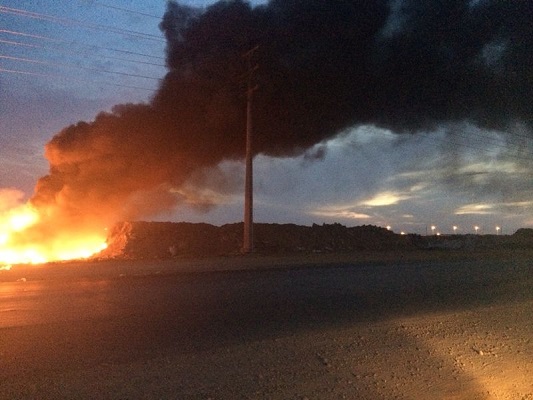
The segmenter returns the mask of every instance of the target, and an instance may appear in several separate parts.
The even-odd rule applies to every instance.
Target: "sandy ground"
[[[269,333],[243,336],[242,340],[220,341],[221,345],[184,348],[177,342],[163,352],[125,361],[109,360],[91,366],[27,377],[26,386],[19,375],[10,383],[0,383],[0,398],[33,398],[186,399],[382,399],[533,400],[533,260],[531,251],[519,254],[449,255],[439,253],[402,255],[348,255],[277,258],[255,257],[244,259],[190,260],[158,262],[124,262],[81,264],[75,273],[70,266],[22,267],[0,274],[0,281],[51,279],[68,279],[73,273],[87,277],[122,276],[140,276],[233,269],[306,268],[350,262],[364,264],[406,265],[440,263],[442,273],[433,272],[417,282],[397,282],[393,273],[383,277],[383,290],[394,288],[389,294],[372,289],[366,299],[369,315],[329,319],[321,312],[313,313],[313,306],[292,307],[297,311],[308,310],[306,329],[271,329]],[[507,276],[494,271],[486,274],[468,273],[468,260],[474,260],[477,264],[504,265],[511,273]],[[456,287],[446,287],[447,282],[459,282],[463,279],[469,280],[465,285],[466,294]],[[400,293],[397,308],[393,296]],[[466,272],[459,270],[463,258]]]

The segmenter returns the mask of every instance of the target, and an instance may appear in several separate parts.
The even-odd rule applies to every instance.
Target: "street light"
[[[456,233],[456,232],[458,228],[458,227],[454,225],[453,227],[453,231],[455,235]]]
[[[431,227],[432,234],[434,234],[436,227],[437,226],[433,225]]]
[[[501,227],[500,226],[496,226],[496,231],[498,236],[500,233]]]
[[[475,229],[475,233],[478,234],[478,230],[480,229],[479,226],[475,226],[474,229]]]

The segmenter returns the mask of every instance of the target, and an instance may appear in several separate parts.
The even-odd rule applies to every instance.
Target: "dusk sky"
[[[500,233],[510,234],[522,227],[533,227],[533,143],[531,105],[531,87],[521,90],[510,88],[501,93],[513,110],[491,108],[489,100],[480,106],[491,118],[485,125],[477,122],[478,113],[463,112],[457,104],[450,106],[449,117],[440,109],[432,124],[398,120],[398,109],[414,113],[407,98],[403,107],[384,110],[384,117],[374,117],[375,110],[333,121],[328,127],[335,130],[280,150],[268,139],[257,138],[265,150],[255,157],[254,184],[255,222],[310,224],[339,223],[349,226],[366,225],[390,226],[393,231],[426,234],[433,226],[442,233],[471,233],[478,227],[479,233],[496,234],[496,227],[501,227]],[[38,179],[49,173],[49,163],[43,154],[45,145],[59,132],[78,121],[93,122],[98,114],[120,104],[151,102],[166,74],[166,39],[159,26],[167,8],[167,1],[85,0],[60,1],[42,0],[3,0],[0,7],[0,191],[11,194],[13,204],[31,197]],[[152,207],[138,219],[204,222],[218,225],[243,221],[244,165],[239,155],[230,152],[202,164],[185,178],[172,178],[164,188],[181,200],[163,210]],[[477,56],[488,74],[521,74],[532,77],[531,54],[525,56],[525,70],[515,71],[503,62],[510,47],[531,49],[532,30],[521,44],[520,35],[487,42]],[[407,29],[397,0],[379,34],[385,41]],[[387,104],[398,99],[372,96],[373,87],[368,87],[369,103]],[[214,2],[189,0],[178,3],[204,10]],[[267,76],[268,61],[262,62],[258,53],[259,76]],[[335,91],[324,94],[323,102],[336,103]],[[172,68],[181,68],[178,53],[173,53]],[[345,107],[346,89],[341,95],[337,107]],[[261,83],[258,96],[273,90]],[[472,12],[485,1],[471,1]],[[261,109],[259,125],[270,111]],[[252,2],[253,6],[269,7],[266,2]],[[204,132],[203,140],[210,142],[209,132]],[[313,107],[317,99],[302,107]],[[498,121],[499,115],[504,115],[508,120]],[[149,177],[149,163],[143,167]],[[478,91],[484,94],[490,87]],[[0,204],[4,208],[12,204]]]

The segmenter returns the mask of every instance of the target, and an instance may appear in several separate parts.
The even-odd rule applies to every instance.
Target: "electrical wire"
[[[75,51],[66,49],[63,47],[53,47],[12,41],[0,39],[0,43],[8,44],[10,45],[29,48],[36,49],[51,51],[62,54],[81,56],[80,52]],[[138,60],[134,60],[120,57],[109,56],[98,54],[93,54],[95,57],[114,60],[146,65],[161,67],[167,67],[163,64],[158,64],[156,63]]]
[[[142,53],[121,49],[112,48],[95,45],[90,45],[81,43],[76,41],[72,42],[66,40],[60,39],[44,36],[31,34],[24,32],[8,30],[4,29],[0,29],[0,33],[4,33],[17,36],[28,37],[43,40],[51,41],[68,45],[74,45],[78,46],[82,48],[91,49],[102,49],[108,51],[116,52],[151,58],[156,59],[164,60],[165,57],[158,56]]]
[[[102,86],[112,86],[123,87],[133,89],[143,90],[152,92],[156,89],[116,83],[114,82],[106,82],[96,81],[70,77],[63,75],[44,73],[28,71],[19,70],[3,68],[0,67],[0,72],[7,73],[32,76],[45,77],[58,78],[72,81],[76,81],[80,82],[89,83]]]
[[[153,59],[163,60],[163,57],[128,50],[70,42],[65,39],[36,34],[32,32],[23,32],[2,28],[0,33],[51,43],[46,45],[9,40],[0,39],[0,43],[36,50],[42,50],[64,54],[80,55],[78,51],[72,49],[72,45],[76,45],[81,48],[93,52],[100,49],[113,52]],[[148,38],[164,41],[158,36],[119,28],[109,27],[103,25],[83,22],[68,18],[63,18],[16,8],[0,6],[0,13],[50,22],[70,26],[78,25],[82,27],[131,36],[142,39]],[[110,70],[63,62],[47,61],[33,57],[22,57],[5,53],[0,55],[0,59],[43,66],[77,69],[151,80],[160,81],[160,78],[138,74]],[[46,78],[50,78],[89,83],[101,86],[116,86],[153,92],[155,89],[145,87],[113,82],[102,82],[69,76],[65,74],[56,74],[45,72],[26,70],[19,68],[7,68],[3,65],[0,69],[0,73],[5,73]],[[117,60],[123,62],[133,63],[161,67],[165,65],[154,62],[97,54],[96,57]],[[122,12],[133,12],[133,10],[123,9]]]
[[[65,42],[64,40],[53,38],[45,36],[32,34],[21,32],[4,29],[0,29],[0,33],[8,33],[6,34],[21,36],[28,37],[36,39],[44,40],[58,42],[58,43]]]
[[[97,72],[102,72],[111,74],[115,74],[132,77],[138,78],[149,79],[159,81],[162,79],[148,76],[135,74],[116,71],[112,71],[98,68],[88,67],[78,65],[61,63],[57,63],[27,58],[17,57],[0,54],[0,59],[4,59],[13,61],[17,61],[35,64],[50,66],[55,66],[67,68],[82,69]]]
[[[434,135],[429,134],[424,136],[433,141],[437,141],[441,143],[448,144],[452,145],[458,148],[468,148],[473,150],[477,150],[483,152],[491,151],[495,149],[507,152],[511,152],[514,150],[503,145],[494,145],[488,144],[488,146],[493,146],[491,148],[487,147],[487,146],[483,147],[477,146],[476,143],[460,143],[451,139],[450,137],[438,137]],[[533,152],[528,155],[513,154],[512,157],[513,159],[522,161],[531,162],[533,161]]]
[[[141,15],[147,17],[154,18],[160,20],[161,20],[161,17],[159,16],[138,11],[110,5],[104,4],[100,2],[96,1],[92,1],[89,3],[102,7],[120,11],[134,14]]]
[[[104,31],[112,33],[134,37],[140,39],[151,40],[163,42],[165,41],[161,36],[125,29],[112,27],[110,26],[85,22],[69,18],[59,17],[51,15],[33,12],[21,9],[3,6],[0,6],[0,13],[10,14],[33,19],[45,21],[67,26],[77,25],[89,29],[99,31]]]
[[[517,137],[513,137],[512,141],[508,140],[509,136],[514,132],[505,132],[505,141],[500,133],[499,138],[481,134],[483,133],[472,132],[468,132],[468,134],[461,132],[454,132],[452,135],[463,139],[471,141],[473,140],[475,144],[487,145],[491,145],[495,147],[500,147],[504,148],[511,147],[518,147],[523,145],[523,139],[526,139],[526,137],[518,137],[520,142],[513,140]]]
[[[517,132],[510,130],[505,133],[516,137],[522,139],[532,139],[532,137],[524,134],[521,134]],[[472,131],[474,132],[469,132],[469,135],[472,135],[480,137],[484,140],[499,140],[492,137],[487,137],[487,135],[481,132],[480,132]]]

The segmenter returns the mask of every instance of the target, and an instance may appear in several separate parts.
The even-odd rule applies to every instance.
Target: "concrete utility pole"
[[[254,248],[253,239],[253,161],[252,138],[252,103],[254,90],[257,90],[257,86],[253,86],[253,72],[259,67],[256,65],[252,65],[252,56],[258,48],[257,46],[245,53],[243,57],[247,60],[247,98],[246,121],[246,132],[245,181],[244,217],[244,233],[242,253],[252,253]]]

